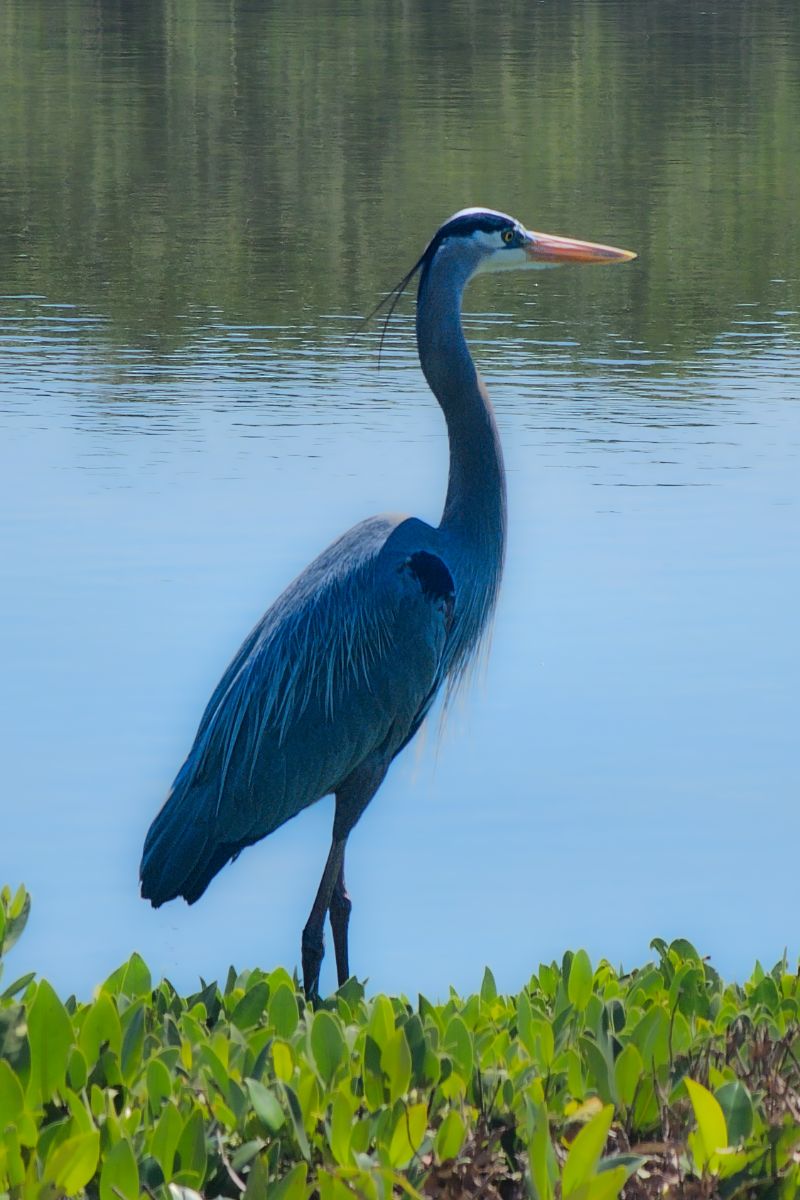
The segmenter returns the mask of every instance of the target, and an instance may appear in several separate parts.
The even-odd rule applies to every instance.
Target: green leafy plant
[[[203,983],[197,993],[181,997],[167,980],[154,984],[145,963],[135,954],[98,987],[90,1001],[62,1001],[47,981],[25,975],[0,996],[0,1199],[51,1200],[64,1195],[112,1200],[277,1197],[283,1200],[386,1200],[390,1197],[498,1195],[546,1200],[602,1200],[660,1194],[693,1181],[699,1195],[794,1196],[800,1185],[800,1068],[796,1051],[800,981],[784,961],[768,972],[758,965],[744,986],[726,984],[689,943],[654,941],[657,960],[626,974],[579,951],[538,969],[518,995],[501,995],[488,968],[477,993],[436,1002],[367,994],[354,978],[314,1010],[285,970],[229,972],[223,986]],[[0,892],[3,955],[21,933],[31,904],[26,892]]]

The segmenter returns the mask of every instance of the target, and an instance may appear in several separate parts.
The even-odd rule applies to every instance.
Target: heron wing
[[[195,900],[215,873],[243,847],[263,837],[317,799],[335,790],[361,762],[380,751],[388,763],[417,730],[438,689],[454,600],[452,575],[438,552],[437,532],[418,520],[378,516],[359,524],[332,544],[281,595],[244,642],[214,692],[202,718],[194,744],[147,838],[142,865],[143,893],[158,903],[179,894]]]

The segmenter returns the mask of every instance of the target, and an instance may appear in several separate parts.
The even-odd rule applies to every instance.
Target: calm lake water
[[[538,963],[578,946],[633,966],[655,935],[689,937],[729,976],[798,951],[800,485],[800,12],[792,4],[594,0],[529,3],[331,2],[5,0],[0,15],[0,679],[3,795],[0,878],[34,892],[33,918],[7,970],[36,969],[83,995],[135,948],[182,986],[246,965],[298,964],[299,938],[327,851],[333,802],[322,802],[224,870],[198,905],[151,910],[136,894],[141,839],[189,745],[207,697],[243,636],[280,589],[335,535],[369,513],[398,508],[437,521],[447,470],[443,421],[417,367],[411,299],[391,326],[379,372],[376,332],[355,335],[359,319],[413,262],[438,223],[466,203],[507,209],[531,227],[629,246],[641,255],[630,267],[512,275],[475,283],[466,300],[469,338],[496,405],[509,471],[509,562],[487,671],[438,733],[436,722],[398,762],[349,843],[352,963],[376,987],[433,993],[476,987],[488,961],[503,988],[519,987]]]

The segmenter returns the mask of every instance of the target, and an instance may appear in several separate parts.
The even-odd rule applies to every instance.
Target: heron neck
[[[505,543],[505,477],[500,443],[493,411],[486,389],[471,357],[462,329],[461,305],[464,288],[474,266],[439,251],[422,279],[418,296],[416,326],[419,352],[423,373],[443,411],[448,429],[450,457],[448,488],[440,528],[485,551],[493,546],[498,562],[498,577]]]

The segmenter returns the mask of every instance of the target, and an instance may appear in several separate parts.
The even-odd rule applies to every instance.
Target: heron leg
[[[344,851],[341,864],[334,886],[329,909],[336,961],[338,984],[340,988],[349,977],[348,928],[352,903],[346,889],[344,874]]]
[[[329,908],[336,960],[338,985],[342,986],[350,976],[348,944],[348,929],[352,904],[346,889],[344,874],[344,855],[347,838],[374,795],[384,778],[390,761],[377,756],[362,765],[347,778],[337,790],[333,834],[333,844],[342,846],[337,873],[329,899]]]
[[[304,990],[308,999],[313,1001],[319,998],[319,976],[324,953],[324,923],[329,910],[334,940],[339,987],[349,978],[348,947],[348,927],[351,905],[344,883],[344,857],[347,838],[383,780],[390,761],[376,756],[356,769],[337,789],[332,844],[312,909],[302,935],[301,949]]]
[[[319,998],[319,976],[324,953],[324,923],[330,906],[335,885],[343,867],[345,840],[334,837],[312,909],[303,931],[301,944],[304,990],[308,999],[313,1001]]]

